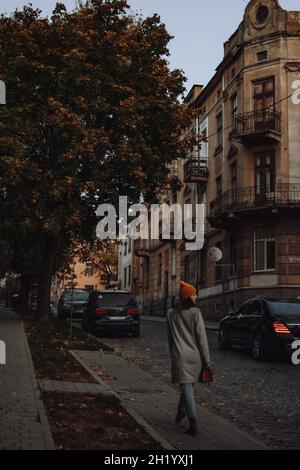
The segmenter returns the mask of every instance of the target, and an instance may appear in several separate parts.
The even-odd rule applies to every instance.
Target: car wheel
[[[267,357],[267,355],[265,350],[265,346],[263,342],[263,337],[261,333],[262,332],[256,332],[253,339],[252,350],[252,354],[255,360],[260,361],[264,361]]]
[[[219,331],[219,337],[218,341],[220,350],[230,350],[232,347],[232,345],[228,340],[227,334],[224,328],[221,327]]]

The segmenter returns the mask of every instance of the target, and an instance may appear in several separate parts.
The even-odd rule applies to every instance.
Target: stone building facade
[[[206,208],[206,228],[204,248],[198,252],[182,252],[182,243],[175,241],[158,245],[135,259],[135,283],[139,285],[141,302],[152,313],[165,313],[178,288],[180,277],[197,285],[203,312],[208,319],[219,319],[231,308],[245,299],[258,295],[283,298],[300,298],[300,50],[300,13],[282,10],[277,0],[252,0],[247,5],[243,20],[238,28],[224,45],[224,58],[206,87],[194,86],[186,99],[186,104],[197,111],[194,130],[202,142],[184,162],[178,162],[178,174],[184,184],[181,191],[166,198],[182,203],[204,203]],[[207,261],[207,252],[212,245],[221,248],[223,255],[220,267]],[[149,288],[145,287],[145,276],[150,278]]]

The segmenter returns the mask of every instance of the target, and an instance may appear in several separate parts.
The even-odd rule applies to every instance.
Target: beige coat
[[[168,337],[171,356],[172,376],[172,383],[195,383],[199,382],[200,373],[203,365],[210,362],[210,355],[205,327],[202,315],[200,309],[196,307],[185,310],[170,309],[167,315]]]

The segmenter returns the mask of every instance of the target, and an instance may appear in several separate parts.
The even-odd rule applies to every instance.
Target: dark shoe
[[[175,423],[179,424],[186,416],[185,412],[178,412],[176,416]]]
[[[189,421],[190,425],[186,433],[192,436],[197,436],[198,434],[198,429],[197,425],[196,418],[189,418]]]

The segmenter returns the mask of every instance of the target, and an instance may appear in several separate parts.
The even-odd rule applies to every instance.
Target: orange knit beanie
[[[191,296],[196,294],[196,288],[189,284],[184,282],[185,281],[180,281],[180,297],[181,301],[182,301],[190,297]]]

